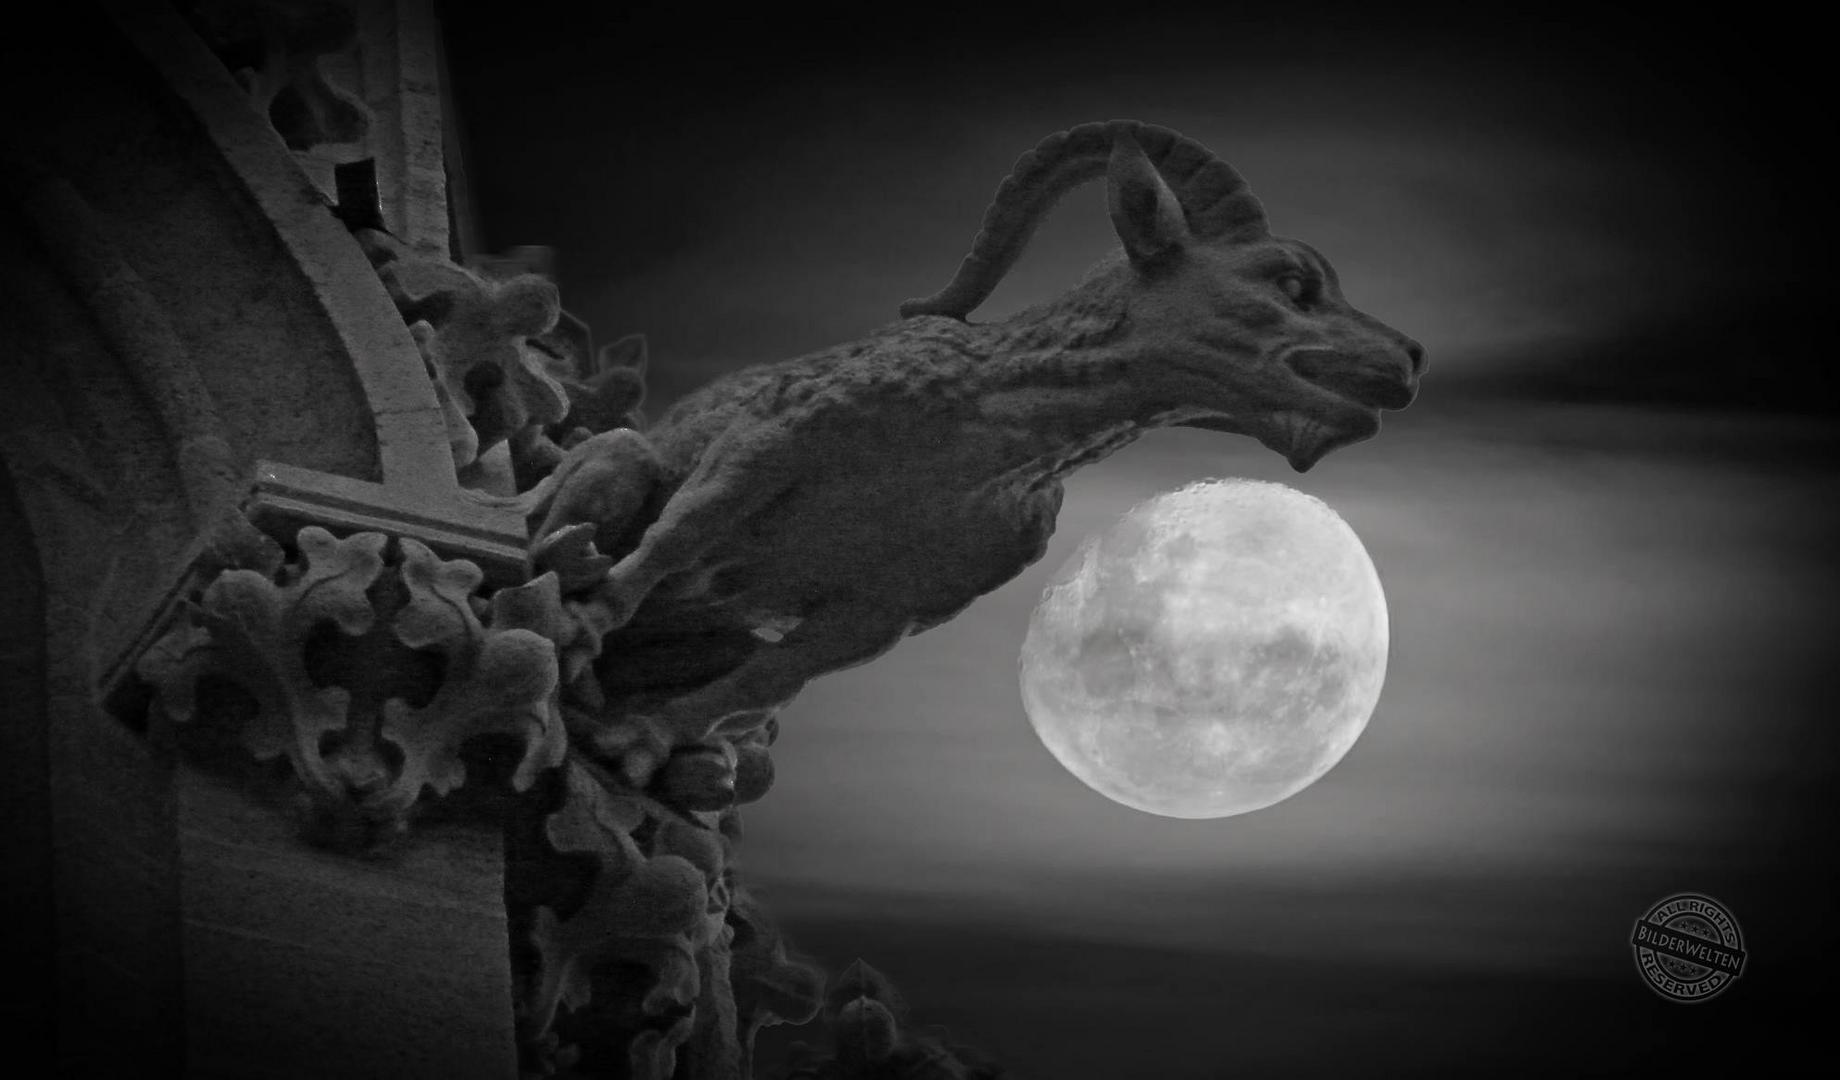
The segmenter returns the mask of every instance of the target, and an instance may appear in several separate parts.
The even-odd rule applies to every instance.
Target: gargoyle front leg
[[[695,469],[675,492],[633,550],[609,569],[596,595],[608,606],[614,628],[624,625],[655,586],[670,574],[690,568],[709,548],[747,523],[753,514],[776,499],[787,485],[790,474],[772,431],[751,430],[746,438],[730,435],[708,448]],[[767,452],[757,449],[764,443],[777,447]]]
[[[573,524],[592,523],[601,531],[596,540],[609,548],[647,500],[662,471],[655,452],[642,433],[623,428],[597,434],[568,450],[552,473],[553,485],[530,510],[531,519],[543,515],[532,535],[540,538]]]
[[[913,624],[912,616],[861,599],[831,603],[809,616],[778,642],[763,646],[735,669],[699,688],[671,700],[648,716],[632,719],[663,735],[672,746],[696,745],[719,733],[728,734],[762,723],[796,695],[813,678],[874,660],[907,636]],[[634,783],[642,785],[662,758],[653,761],[650,751],[623,759],[621,768]]]

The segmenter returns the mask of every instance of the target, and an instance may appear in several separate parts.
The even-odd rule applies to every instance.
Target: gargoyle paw
[[[538,573],[548,570],[556,571],[562,591],[567,593],[594,586],[602,580],[616,560],[600,553],[593,542],[597,527],[593,522],[581,522],[562,527],[535,541],[531,547],[531,560]]]

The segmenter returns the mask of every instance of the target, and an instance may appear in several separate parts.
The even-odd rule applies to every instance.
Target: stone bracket
[[[488,584],[498,588],[520,584],[531,577],[527,550],[527,530],[521,510],[507,501],[471,495],[458,488],[432,492],[353,479],[273,462],[259,462],[253,496],[244,511],[260,530],[279,539],[289,539],[303,526],[318,525],[337,535],[366,530],[419,541],[443,557],[466,559],[480,566]]]
[[[155,691],[159,711],[181,725],[208,719],[258,762],[286,757],[314,808],[313,827],[332,842],[368,844],[388,831],[400,831],[426,787],[444,795],[466,780],[461,746],[483,735],[509,735],[524,747],[508,780],[521,793],[566,753],[566,738],[557,706],[557,644],[535,628],[553,625],[559,603],[552,578],[497,591],[489,602],[477,596],[484,576],[476,562],[445,559],[415,538],[362,530],[339,538],[321,526],[307,525],[292,538],[289,557],[259,568],[227,568],[175,605],[169,629],[143,651],[134,670]],[[240,686],[249,708],[213,709],[204,698],[205,679]]]
[[[417,540],[442,558],[467,560],[481,568],[486,586],[506,589],[531,579],[522,511],[455,488],[429,493],[405,486],[372,483],[273,462],[258,462],[254,486],[241,508],[196,539],[139,629],[120,652],[99,665],[97,685],[100,700],[114,714],[139,729],[143,702],[133,670],[145,651],[169,631],[189,599],[225,569],[271,570],[282,559],[282,545],[291,545],[302,527],[318,526],[339,537],[364,531]]]

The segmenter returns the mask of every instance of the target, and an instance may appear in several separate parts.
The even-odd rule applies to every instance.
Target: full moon
[[[1198,482],[1135,507],[1110,530],[1086,541],[1052,579],[1033,615],[1020,660],[1024,707],[1039,738],[1063,765],[1091,788],[1131,808],[1177,818],[1220,818],[1268,807],[1308,787],[1341,760],[1365,728],[1384,682],[1389,636],[1385,600],[1375,567],[1353,529],[1322,501],[1281,484],[1244,480]]]

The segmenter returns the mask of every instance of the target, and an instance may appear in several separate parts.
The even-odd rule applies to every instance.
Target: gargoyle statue
[[[902,305],[903,318],[863,339],[797,359],[746,369],[701,388],[674,405],[646,435],[626,428],[599,434],[572,449],[535,505],[537,546],[569,537],[578,556],[592,535],[605,562],[589,586],[614,625],[598,667],[609,705],[593,742],[639,784],[670,750],[752,730],[816,676],[870,660],[908,635],[943,623],[1041,557],[1062,501],[1062,478],[1159,426],[1186,425],[1253,436],[1303,472],[1331,450],[1375,435],[1381,412],[1411,403],[1426,360],[1419,344],[1346,303],[1329,263],[1306,243],[1270,236],[1262,207],[1237,173],[1199,144],[1168,129],[1115,120],[1056,133],[1022,156],[998,190],[966,260],[943,292]],[[965,321],[1018,258],[1036,225],[1066,191],[1102,175],[1108,179],[1110,216],[1123,245],[1066,295],[997,323]],[[717,655],[699,672],[644,671],[652,649],[672,658]]]

